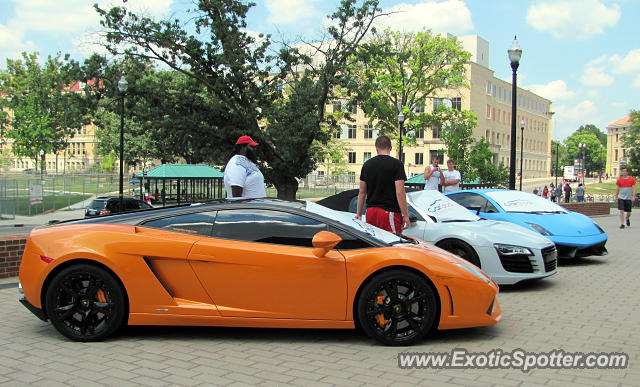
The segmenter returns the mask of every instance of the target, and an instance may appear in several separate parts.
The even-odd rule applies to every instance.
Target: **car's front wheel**
[[[96,341],[104,339],[118,329],[124,322],[126,309],[123,291],[112,275],[102,268],[88,264],[78,264],[66,268],[55,275],[46,292],[46,307],[48,316],[55,328],[66,337],[76,341]]]
[[[362,291],[358,301],[357,309],[359,324],[368,336],[385,345],[411,345],[423,338],[435,324],[437,316],[437,306],[435,293],[426,281],[418,275],[408,271],[400,270],[391,270],[378,275],[366,284]]]
[[[470,245],[465,242],[460,240],[450,239],[446,239],[436,243],[436,246],[448,251],[459,256],[469,262],[480,268],[481,268],[481,263],[478,256],[475,251]]]

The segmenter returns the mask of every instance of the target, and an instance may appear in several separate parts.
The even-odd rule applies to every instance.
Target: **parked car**
[[[407,193],[407,201],[411,222],[411,226],[402,233],[426,241],[453,253],[474,264],[499,284],[514,284],[523,280],[538,279],[553,275],[557,272],[557,255],[555,246],[551,241],[536,232],[504,222],[482,219],[437,191],[433,190],[422,190]],[[337,210],[356,213],[358,189],[353,189],[321,200],[317,203]]]
[[[122,325],[180,325],[352,329],[357,325],[378,342],[389,345],[408,345],[416,342],[433,329],[448,329],[492,325],[501,320],[501,310],[497,300],[498,286],[479,269],[456,256],[434,246],[386,232],[356,220],[349,214],[337,212],[311,202],[289,202],[272,199],[256,199],[244,201],[226,201],[150,210],[65,222],[34,229],[29,236],[20,267],[21,302],[38,317],[51,323],[64,336],[76,341],[96,341],[111,335]]]
[[[85,211],[85,217],[94,217],[120,213],[120,199],[116,196],[102,196],[94,199]],[[124,197],[124,212],[133,211],[144,209],[153,208],[152,206],[144,202],[144,201],[129,197]]]
[[[526,192],[500,189],[477,189],[479,190],[460,191],[448,193],[448,197],[484,218],[509,222],[535,231],[548,238],[555,243],[559,257],[571,258],[594,255],[599,256],[606,255],[607,251],[605,247],[608,237],[604,230],[590,218],[583,214],[570,211],[559,205],[543,198]]]

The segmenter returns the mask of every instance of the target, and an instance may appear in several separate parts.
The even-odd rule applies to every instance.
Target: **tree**
[[[352,81],[348,86],[372,123],[374,119],[381,134],[387,134],[394,138],[399,138],[399,128],[397,118],[401,110],[405,117],[404,127],[408,136],[403,141],[415,144],[415,132],[419,129],[424,129],[434,124],[433,116],[425,112],[426,98],[441,90],[452,89],[465,85],[464,66],[470,59],[470,54],[463,50],[461,43],[455,37],[447,38],[424,31],[416,33],[403,33],[386,30],[363,45],[352,59],[350,69],[354,75]]]
[[[633,110],[630,112],[631,126],[630,130],[622,137],[622,143],[626,150],[627,166],[630,175],[635,176],[640,176],[640,110]]]
[[[582,125],[577,129],[575,133],[580,134],[586,134],[590,133],[596,135],[601,144],[607,145],[607,134],[601,131],[599,128],[592,124],[585,124],[587,125]]]
[[[444,143],[448,157],[454,160],[457,169],[461,172],[463,179],[467,181],[475,179],[476,175],[474,168],[470,163],[470,146],[474,142],[473,133],[473,129],[478,125],[476,114],[472,111],[459,111],[456,109],[447,108],[443,105],[434,112],[435,121],[443,124],[434,124],[443,126],[441,131],[440,138]],[[489,155],[488,161],[492,159],[492,155]]]
[[[114,7],[107,11],[95,6],[102,18],[101,24],[106,28],[107,47],[112,54],[143,58],[161,62],[172,69],[194,79],[208,90],[208,101],[215,101],[226,115],[218,118],[207,133],[200,138],[201,144],[211,150],[217,162],[223,163],[231,152],[236,139],[241,135],[249,135],[260,144],[258,151],[260,166],[266,178],[275,185],[280,199],[294,199],[298,185],[296,178],[304,177],[316,168],[321,159],[318,146],[324,146],[330,139],[330,126],[325,113],[325,105],[337,85],[342,84],[349,74],[345,71],[347,59],[353,55],[357,46],[370,29],[379,11],[377,0],[343,0],[338,10],[332,14],[328,32],[333,42],[327,45],[310,46],[322,59],[319,63],[311,61],[310,57],[291,47],[285,47],[275,55],[267,54],[270,44],[270,36],[260,36],[260,43],[244,31],[246,15],[253,4],[238,0],[211,0],[198,2],[196,9],[191,10],[189,20],[156,20],[130,13],[121,7]],[[283,94],[284,89],[291,91],[288,95]],[[293,99],[298,105],[291,105]]]
[[[491,152],[489,143],[483,136],[477,143],[472,146],[469,161],[472,172],[470,173],[478,177],[481,183],[490,185],[491,186],[505,186],[508,182],[509,172],[502,162],[497,166],[491,161],[496,154],[497,153]]]
[[[580,132],[576,131],[565,140],[567,152],[565,162],[568,162],[563,165],[574,165],[576,159],[581,166],[583,158],[585,162],[585,174],[589,172],[600,171],[602,167],[605,157],[606,157],[602,149],[600,141],[596,135],[590,132]],[[583,149],[578,146],[582,143],[587,146]]]
[[[49,56],[42,67],[38,62],[38,53],[23,53],[21,60],[7,60],[7,71],[0,76],[0,108],[11,110],[12,114],[5,114],[0,121],[2,135],[13,139],[12,151],[15,156],[21,156],[37,159],[41,149],[46,153],[55,153],[66,148],[69,140],[77,129],[88,122],[81,95],[67,90],[76,81],[79,74],[79,67],[77,63],[69,60],[67,55],[64,59]]]

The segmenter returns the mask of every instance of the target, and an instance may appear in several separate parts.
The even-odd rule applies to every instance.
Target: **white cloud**
[[[573,98],[575,96],[575,92],[568,90],[567,85],[564,80],[556,80],[548,83],[544,85],[531,85],[522,87],[530,90],[536,94],[537,94],[552,101],[565,100]]]
[[[596,90],[595,90],[591,89],[593,90],[588,90],[586,93],[587,96],[591,98],[596,98],[600,97],[600,93]]]
[[[415,4],[398,4],[382,12],[391,14],[379,18],[376,25],[378,29],[388,28],[405,32],[415,32],[420,31],[426,28],[434,31],[432,32],[449,32],[457,35],[474,29],[470,11],[464,2],[459,0],[447,0],[442,2],[430,1],[425,1]]]
[[[617,54],[612,56],[610,60],[613,66],[612,71],[617,74],[636,74],[635,78],[632,84],[633,87],[640,88],[640,66],[640,49],[636,49],[628,52],[624,58]]]
[[[601,56],[590,61],[585,65],[585,69],[580,79],[581,83],[588,86],[599,87],[604,87],[609,86],[613,83],[614,79],[612,76],[606,73],[606,66],[607,56]]]
[[[544,32],[550,32],[557,38],[566,38],[587,39],[604,33],[605,29],[615,26],[621,16],[620,7],[615,3],[609,8],[598,0],[565,0],[552,2],[537,2],[529,7],[526,18],[527,22],[535,29]]]
[[[266,0],[266,6],[270,13],[267,19],[269,22],[277,24],[287,24],[299,22],[319,16],[322,14],[315,6],[320,0]]]

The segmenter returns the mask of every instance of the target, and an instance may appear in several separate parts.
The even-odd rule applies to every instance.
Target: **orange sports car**
[[[290,202],[267,199],[227,201],[142,211],[62,223],[33,230],[28,239],[20,269],[20,301],[40,319],[47,320],[63,335],[76,341],[96,341],[111,335],[123,325],[178,325],[301,328],[361,328],[372,338],[386,345],[409,345],[421,339],[431,330],[493,325],[501,319],[501,310],[497,300],[498,286],[478,268],[450,253],[421,241],[391,234],[354,219],[352,214],[337,212],[311,202]]]

